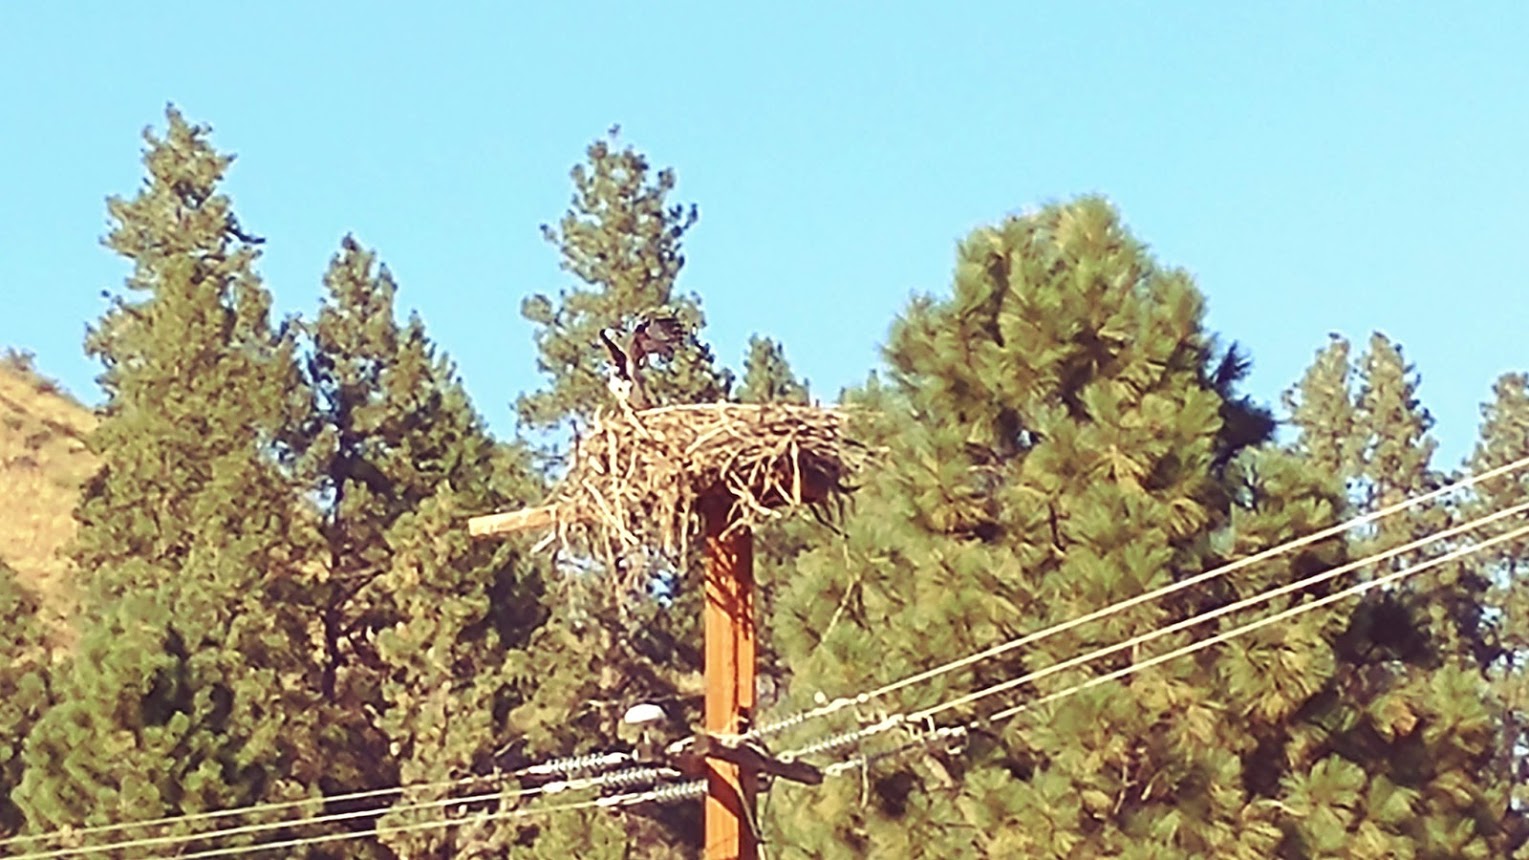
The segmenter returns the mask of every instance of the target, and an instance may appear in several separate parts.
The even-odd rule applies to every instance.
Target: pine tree
[[[808,386],[806,382],[795,377],[785,356],[783,347],[771,338],[755,335],[750,337],[741,386],[736,393],[737,399],[744,403],[769,403],[776,402],[804,404],[809,400]]]
[[[11,799],[11,793],[20,782],[23,774],[22,744],[30,731],[51,703],[50,666],[45,632],[39,618],[40,603],[4,562],[0,562],[0,839],[9,838],[19,831],[23,823],[21,812]]]
[[[1341,481],[1355,475],[1358,471],[1354,417],[1353,369],[1350,354],[1352,348],[1346,339],[1334,332],[1327,347],[1318,351],[1316,359],[1304,375],[1297,388],[1285,393],[1284,403],[1298,435],[1293,447],[1309,463]]]
[[[138,820],[304,794],[325,765],[311,756],[313,702],[303,694],[308,669],[300,608],[286,599],[296,558],[289,537],[299,531],[297,500],[284,466],[299,391],[292,335],[269,325],[270,298],[254,271],[258,239],[244,232],[218,185],[232,161],[207,143],[208,128],[189,124],[171,107],[164,136],[145,132],[147,178],[136,197],[108,201],[114,225],[106,243],[134,264],[127,296],[119,296],[87,338],[87,350],[104,362],[105,415],[89,443],[103,466],[83,494],[76,555],[87,591],[81,654],[58,684],[60,701],[35,727],[24,748],[27,772],[14,796],[33,829]]]
[[[1323,710],[1335,738],[1359,752],[1350,754],[1370,789],[1351,811],[1364,833],[1388,833],[1387,848],[1404,856],[1481,856],[1500,851],[1511,841],[1512,823],[1504,818],[1506,774],[1493,774],[1486,764],[1512,740],[1492,726],[1493,701],[1483,677],[1491,661],[1487,564],[1475,559],[1437,569],[1367,596],[1352,611],[1334,642],[1340,660],[1338,680],[1349,696]],[[1368,513],[1432,489],[1443,481],[1429,464],[1435,444],[1427,434],[1433,421],[1418,400],[1418,378],[1395,343],[1376,333],[1357,369],[1349,366],[1345,341],[1319,357],[1302,386],[1309,405],[1315,380],[1358,379],[1351,399],[1337,394],[1340,386],[1329,384],[1321,407],[1294,413],[1303,436],[1298,451],[1342,481],[1348,492],[1346,514]],[[1349,555],[1358,558],[1430,536],[1454,521],[1482,512],[1446,499],[1396,514],[1350,536]],[[1367,570],[1366,576],[1397,570],[1481,537],[1477,535],[1435,543]],[[1310,439],[1329,440],[1325,446],[1308,444]]]
[[[1268,447],[1269,415],[1234,392],[1247,361],[1232,350],[1219,354],[1202,326],[1202,300],[1185,275],[1152,262],[1105,203],[1085,198],[978,231],[962,245],[951,298],[917,300],[897,323],[888,352],[894,379],[858,395],[874,408],[866,437],[889,453],[857,493],[842,544],[815,550],[803,560],[777,620],[795,674],[793,704],[857,692],[1135,595],[1332,524],[1345,506],[1340,486],[1301,455]],[[1481,856],[1502,842],[1476,828],[1478,806],[1461,784],[1485,738],[1483,700],[1460,674],[1433,672],[1428,706],[1410,712],[1363,689],[1365,671],[1339,643],[1349,619],[1334,611],[1306,613],[1221,646],[1098,686],[975,733],[957,754],[923,754],[876,762],[865,774],[808,790],[777,786],[771,835],[781,856],[1300,857]],[[1342,542],[1327,541],[913,687],[877,704],[863,718],[937,703],[1324,569],[1347,556]],[[1059,673],[993,703],[941,717],[954,722],[1051,692],[1249,620],[1243,613],[1153,643],[1089,669]],[[1334,437],[1324,451],[1333,462],[1350,443]],[[1300,601],[1288,596],[1252,614],[1265,615]],[[868,751],[890,749],[905,738],[886,738]]]
[[[570,174],[575,188],[570,207],[556,226],[543,225],[545,239],[558,248],[562,268],[581,284],[560,292],[556,304],[547,295],[535,294],[524,301],[521,313],[537,327],[538,369],[552,377],[545,388],[522,396],[517,405],[522,423],[536,430],[551,430],[572,417],[587,421],[600,405],[610,403],[601,368],[607,357],[598,335],[601,328],[628,325],[642,315],[662,309],[676,315],[695,332],[705,325],[697,297],[675,294],[675,283],[684,263],[683,238],[699,217],[697,207],[668,202],[677,180],[672,168],[652,172],[648,158],[620,140],[618,126],[605,137],[589,144],[586,164],[575,165]],[[710,350],[694,341],[683,347],[662,374],[650,374],[647,385],[656,402],[707,402],[721,399],[731,385],[731,375],[717,368]]]
[[[1353,611],[1336,643],[1353,701],[1332,715],[1385,741],[1359,761],[1371,775],[1371,784],[1386,780],[1410,792],[1409,809],[1426,825],[1407,828],[1392,824],[1405,835],[1397,844],[1425,856],[1464,856],[1500,848],[1508,837],[1501,811],[1491,812],[1505,790],[1486,765],[1505,737],[1491,728],[1492,699],[1484,678],[1491,656],[1488,598],[1491,581],[1479,559],[1440,568],[1366,596]],[[1397,344],[1377,332],[1354,370],[1358,385],[1347,414],[1336,399],[1328,411],[1296,416],[1305,435],[1326,435],[1336,426],[1347,429],[1346,458],[1335,471],[1347,483],[1351,513],[1369,513],[1434,489],[1444,481],[1430,463],[1436,444],[1428,434],[1433,422],[1418,396],[1419,379]],[[1349,553],[1357,559],[1430,536],[1471,513],[1446,498],[1387,517],[1351,536]],[[1467,535],[1402,554],[1365,571],[1370,576],[1405,568],[1480,537]],[[1384,823],[1385,810],[1359,803],[1355,815]],[[1312,374],[1341,372],[1319,360]]]
[[[1515,858],[1529,855],[1529,762],[1529,648],[1529,541],[1520,538],[1495,546],[1461,575],[1478,577],[1486,584],[1481,623],[1488,628],[1485,651],[1480,657],[1492,685],[1502,723],[1487,781],[1506,788],[1507,797],[1493,800],[1505,807],[1506,829]],[[1492,402],[1484,406],[1480,438],[1469,464],[1475,475],[1529,456],[1529,374],[1514,373],[1501,376],[1494,386]],[[1522,470],[1478,485],[1463,514],[1473,519],[1529,501],[1529,473]],[[1478,537],[1500,534],[1524,523],[1517,518],[1492,524],[1478,531]]]
[[[324,655],[319,685],[330,714],[325,738],[333,765],[324,782],[329,794],[437,781],[483,770],[506,738],[506,713],[521,695],[512,650],[522,647],[540,618],[540,573],[514,555],[514,545],[469,542],[462,521],[472,513],[525,504],[538,490],[523,449],[495,444],[468,399],[449,360],[431,343],[417,314],[400,327],[395,318],[396,285],[385,266],[376,268],[375,255],[347,236],[325,279],[326,298],[313,327],[307,374],[315,398],[301,470],[320,502],[322,546],[315,583]],[[404,856],[455,856],[457,831],[382,836],[383,841]],[[439,817],[441,809],[401,817]],[[384,828],[401,816],[382,818]],[[421,800],[410,792],[403,803]]]
[[[790,668],[781,658],[772,623],[777,595],[793,576],[798,559],[815,543],[832,539],[831,530],[814,517],[790,516],[764,524],[754,532],[753,545],[756,594],[758,704],[762,708],[773,706],[786,683]],[[740,383],[734,395],[741,403],[780,403],[807,404],[811,398],[807,380],[797,378],[786,357],[784,347],[771,338],[755,335],[750,337]]]
[[[857,494],[843,544],[808,554],[784,603],[779,629],[801,631],[788,653],[797,672],[794,698],[858,691],[1197,572],[1214,560],[1209,534],[1227,533],[1233,518],[1229,465],[1241,453],[1228,428],[1260,424],[1256,411],[1223,419],[1239,405],[1222,394],[1246,368],[1240,357],[1217,356],[1200,324],[1202,300],[1184,274],[1155,265],[1102,201],[1084,200],[976,232],[961,247],[952,299],[917,299],[895,326],[888,352],[894,383],[862,394],[878,415],[867,435],[890,452]],[[967,760],[897,762],[871,772],[864,806],[849,781],[824,786],[825,823],[811,823],[795,801],[782,798],[776,833],[806,855],[905,854],[912,856],[1110,856],[1141,840],[1198,852],[1269,850],[1279,833],[1264,823],[1238,834],[1229,825],[1240,810],[1235,737],[1207,697],[1190,692],[1215,675],[1189,662],[1062,701],[1039,720],[1001,727]],[[1138,608],[966,673],[942,677],[881,705],[890,710],[934,702],[1157,626],[1213,595]],[[1322,514],[1320,493],[1296,483],[1308,499],[1258,528],[1277,535]],[[1276,714],[1293,708],[1294,690],[1262,700]],[[1080,679],[1071,673],[1039,686],[1046,693]],[[1169,800],[1190,792],[1197,797],[1190,815]],[[1238,696],[1238,707],[1259,698],[1250,691]]]
[[[381,680],[385,704],[381,726],[389,738],[404,784],[436,783],[495,772],[504,751],[518,742],[509,715],[539,683],[538,668],[524,653],[533,628],[542,621],[541,582],[537,565],[512,544],[489,546],[471,540],[461,529],[462,518],[488,494],[480,490],[458,491],[448,485],[390,528],[388,540],[396,555],[381,583],[398,595],[397,620],[377,636],[378,653],[389,670]],[[402,857],[500,857],[512,845],[524,845],[531,836],[515,821],[499,821],[412,833],[384,833],[383,840]],[[383,818],[383,829],[441,817],[443,809],[404,810]],[[446,794],[408,792],[401,803],[420,803]],[[456,791],[475,795],[492,789],[493,783],[483,782]]]
[[[1400,346],[1378,332],[1374,334],[1360,364],[1360,383],[1355,405],[1355,420],[1350,436],[1357,452],[1356,476],[1359,509],[1368,511],[1386,507],[1434,488],[1441,482],[1430,466],[1437,443],[1429,434],[1434,420],[1419,400],[1416,370],[1404,360]],[[1446,525],[1447,514],[1438,506],[1424,506],[1407,515],[1382,519],[1377,525],[1371,540],[1356,547],[1356,552],[1388,549],[1426,535]],[[1394,568],[1418,560],[1417,555],[1399,557],[1389,565]]]

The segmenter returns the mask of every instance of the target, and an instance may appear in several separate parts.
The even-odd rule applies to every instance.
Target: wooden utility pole
[[[736,735],[751,728],[756,701],[755,587],[753,573],[752,533],[747,528],[732,528],[732,496],[722,493],[700,499],[699,508],[704,525],[705,603],[703,614],[705,694],[703,729],[709,735]],[[704,817],[705,860],[757,860],[756,802],[758,768],[734,761],[742,757],[734,755],[723,757],[707,754],[705,761],[707,788]],[[557,508],[548,506],[471,518],[469,525],[471,535],[485,537],[550,527],[556,520]]]
[[[755,705],[756,648],[752,534],[747,528],[734,528],[729,534],[731,498],[723,494],[702,499],[701,512],[704,524],[705,588],[704,624],[705,650],[704,670],[705,682],[704,730],[712,736],[742,733],[751,727]],[[707,793],[704,818],[705,860],[757,860],[756,799],[758,776],[752,767],[709,756],[706,760]]]
[[[751,525],[762,510],[807,506],[848,491],[841,479],[866,461],[870,451],[844,438],[844,412],[804,404],[676,404],[598,420],[553,494],[556,504],[470,518],[471,535],[487,536],[550,528],[581,537],[653,544],[686,553],[697,513],[704,560],[704,720],[699,732],[660,751],[640,744],[637,754],[692,778],[704,775],[704,860],[758,860],[759,842],[756,796],[762,775],[817,786],[825,775],[820,769],[792,757],[776,758],[751,733],[756,715],[756,606]]]

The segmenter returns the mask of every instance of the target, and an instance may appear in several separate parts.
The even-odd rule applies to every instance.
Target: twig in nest
[[[588,552],[610,551],[615,543],[668,555],[674,566],[685,567],[694,536],[701,525],[697,504],[707,494],[722,492],[729,496],[729,533],[782,516],[779,508],[829,501],[845,487],[844,478],[863,467],[871,451],[845,437],[846,414],[839,410],[783,404],[758,405],[718,403],[659,407],[639,413],[601,415],[580,444],[580,455],[548,500],[560,509],[558,539],[564,551],[577,555],[572,544],[582,544]]]

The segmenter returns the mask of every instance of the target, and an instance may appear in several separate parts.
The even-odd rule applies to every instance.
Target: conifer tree
[[[798,558],[816,542],[832,539],[831,531],[811,517],[791,516],[762,525],[753,536],[754,570],[756,583],[757,663],[756,671],[759,678],[758,702],[761,707],[771,707],[785,683],[789,667],[781,660],[772,624],[776,595],[793,574]],[[744,403],[809,403],[810,394],[807,381],[796,377],[785,355],[784,347],[772,338],[756,335],[750,337],[739,386],[735,392],[737,400]]]
[[[1435,422],[1418,398],[1418,380],[1413,366],[1404,360],[1400,346],[1378,332],[1372,335],[1368,350],[1361,358],[1352,439],[1357,451],[1358,506],[1362,511],[1383,508],[1427,491],[1440,483],[1432,469],[1431,460],[1438,443],[1428,434]],[[1356,547],[1356,552],[1390,548],[1423,536],[1446,525],[1447,514],[1437,505],[1414,509],[1416,513],[1380,520],[1370,541]],[[1390,563],[1393,568],[1415,561],[1419,556],[1402,556]]]
[[[1334,332],[1328,345],[1321,350],[1297,387],[1285,393],[1284,403],[1298,435],[1293,447],[1307,462],[1333,476],[1347,490],[1346,480],[1357,474],[1358,468],[1354,422],[1353,372],[1350,342]]]
[[[1368,513],[1432,490],[1443,481],[1430,462],[1438,443],[1428,434],[1434,420],[1418,399],[1418,374],[1404,358],[1400,346],[1377,331],[1356,366],[1349,360],[1349,342],[1336,335],[1305,375],[1297,391],[1288,392],[1285,399],[1299,434],[1293,449],[1337,480],[1347,493],[1350,513]],[[1413,611],[1437,612],[1435,634],[1458,644],[1461,633],[1473,639],[1476,623],[1471,620],[1480,595],[1461,592],[1454,574],[1420,580],[1366,598],[1357,622],[1361,628],[1390,629],[1398,645],[1420,659],[1428,638],[1417,626],[1428,622]],[[1419,540],[1447,526],[1453,514],[1442,500],[1388,516],[1353,533],[1350,550],[1357,558]],[[1449,548],[1445,543],[1394,557],[1380,565],[1381,573],[1402,569]]]
[[[273,332],[269,320],[271,298],[253,269],[261,240],[244,232],[218,185],[234,159],[215,151],[207,142],[208,127],[190,125],[172,106],[163,139],[146,130],[145,183],[135,198],[107,201],[114,226],[105,243],[133,264],[126,295],[119,296],[86,339],[87,352],[102,361],[106,417],[92,443],[105,464],[82,503],[78,559],[108,597],[137,583],[113,581],[121,558],[183,560],[197,537],[208,534],[209,525],[225,531],[243,531],[230,509],[208,522],[196,516],[200,495],[229,492],[217,463],[221,457],[249,470],[254,483],[243,488],[250,494],[285,490],[273,458],[283,453],[282,436],[297,406],[294,342],[288,331]],[[140,462],[154,457],[184,483],[184,489],[127,475]]]
[[[1215,475],[1224,426],[1209,336],[1201,330],[1201,299],[1185,275],[1156,266],[1100,200],[1083,200],[976,232],[962,246],[951,300],[917,299],[895,326],[888,352],[895,385],[866,393],[878,414],[870,440],[891,450],[857,496],[843,545],[809,554],[786,598],[780,628],[802,631],[790,650],[796,700],[860,690],[1171,581],[1202,566],[1209,554],[1205,535],[1229,521],[1229,491]],[[936,856],[1107,854],[1119,850],[1128,828],[1147,827],[1169,809],[1137,796],[1145,779],[1161,771],[1170,796],[1193,777],[1213,781],[1227,768],[1211,746],[1208,705],[1195,702],[1191,720],[1170,741],[1149,742],[1191,670],[1179,669],[1059,705],[1043,729],[1006,727],[993,750],[952,775],[924,763],[874,774],[871,799],[833,824],[813,825],[798,815],[784,819],[777,833],[805,835],[802,853],[858,851]],[[885,707],[935,702],[969,685],[1018,673],[1160,624],[1170,616],[1164,607],[1148,606],[1040,644],[1034,651],[919,687],[915,697]],[[1225,811],[1210,807],[1182,829],[1197,832]],[[855,795],[855,786],[825,786],[839,805]]]
[[[1404,827],[1373,793],[1353,808],[1357,820],[1396,832],[1392,848],[1425,856],[1473,856],[1502,849],[1510,831],[1503,816],[1505,788],[1486,765],[1504,738],[1488,717],[1495,706],[1483,678],[1490,660],[1485,600],[1490,582],[1480,559],[1470,559],[1371,593],[1355,606],[1335,642],[1343,685],[1351,697],[1329,711],[1329,722],[1345,727],[1345,739],[1365,738],[1371,746],[1353,760],[1363,767],[1370,785],[1396,786],[1417,820]],[[1443,482],[1430,463],[1436,443],[1427,435],[1433,421],[1418,399],[1418,377],[1397,344],[1377,332],[1353,372],[1358,385],[1349,405],[1334,396],[1327,410],[1295,413],[1303,438],[1329,438],[1334,426],[1348,433],[1341,463],[1316,456],[1316,463],[1345,481],[1349,514],[1371,512],[1428,491]],[[1470,512],[1455,510],[1456,500],[1442,500],[1387,517],[1350,535],[1349,555],[1359,558],[1429,536]],[[1365,570],[1365,577],[1398,570],[1480,537],[1476,535],[1436,543]],[[1308,372],[1306,388],[1314,377],[1345,377],[1350,370],[1329,352]]]
[[[88,443],[103,465],[82,496],[76,556],[87,590],[81,654],[58,685],[60,701],[36,726],[26,744],[27,772],[14,796],[34,829],[130,821],[303,794],[325,764],[312,758],[313,704],[302,683],[309,670],[300,607],[285,599],[296,560],[289,536],[298,531],[296,496],[284,468],[299,389],[291,332],[271,329],[270,298],[254,271],[259,240],[243,230],[218,186],[232,160],[207,143],[208,128],[192,125],[170,107],[163,136],[145,132],[147,180],[134,198],[109,200],[113,228],[106,243],[133,264],[127,295],[117,297],[87,339],[87,350],[104,363],[105,415]]]
[[[22,745],[30,730],[51,703],[50,668],[45,634],[39,619],[40,604],[36,598],[18,579],[12,569],[0,560],[0,839],[9,838],[19,831],[23,823],[21,812],[12,801],[11,793],[20,782],[23,771]]]
[[[778,402],[804,404],[808,402],[809,394],[807,382],[796,378],[785,356],[783,346],[771,338],[755,335],[750,337],[743,372],[742,382],[736,394],[738,401],[746,403],[767,403]]]
[[[890,451],[857,494],[842,544],[809,552],[782,603],[782,640],[794,670],[793,703],[857,692],[1112,603],[1331,524],[1343,506],[1330,477],[1292,453],[1256,446],[1269,416],[1234,393],[1245,359],[1217,353],[1202,326],[1202,299],[1185,275],[1152,262],[1103,201],[1084,199],[978,231],[962,244],[951,298],[916,300],[896,325],[888,352],[894,379],[859,396],[876,408],[865,436]],[[1457,790],[1480,744],[1483,709],[1458,676],[1431,675],[1439,708],[1423,712],[1443,741],[1423,768],[1412,755],[1422,740],[1354,694],[1356,671],[1333,644],[1344,627],[1342,614],[1316,612],[1122,680],[1106,683],[975,733],[957,755],[929,754],[877,762],[862,776],[804,790],[778,786],[770,835],[781,856],[1296,857],[1482,856],[1498,843],[1474,828],[1473,801],[1435,803],[1423,781],[1440,779],[1439,795]],[[1322,569],[1344,557],[1342,544],[1326,542],[907,689],[862,717],[936,703]],[[946,715],[953,722],[1042,695],[1248,620],[1243,614],[1171,636],[1092,668],[1060,673],[986,705]],[[1294,605],[1290,596],[1261,613]]]
[[[1497,800],[1505,806],[1510,847],[1521,852],[1529,841],[1529,730],[1529,542],[1521,539],[1500,544],[1477,558],[1461,576],[1476,576],[1484,580],[1486,593],[1482,621],[1488,629],[1481,659],[1493,688],[1502,723],[1489,780],[1507,788],[1508,797]],[[1529,456],[1529,374],[1512,373],[1501,376],[1494,386],[1492,401],[1484,406],[1480,438],[1468,465],[1476,475]],[[1463,514],[1472,519],[1529,501],[1529,472],[1521,471],[1479,484]],[[1510,519],[1481,528],[1478,536],[1500,534],[1522,524],[1521,519]]]
[[[695,332],[705,325],[697,296],[675,294],[675,283],[684,265],[683,238],[698,219],[697,207],[668,201],[677,181],[673,169],[652,170],[647,157],[620,140],[618,126],[588,146],[587,163],[576,165],[570,173],[574,188],[570,207],[557,224],[542,226],[544,238],[559,249],[562,270],[573,276],[579,284],[560,292],[556,302],[542,293],[525,299],[521,313],[537,327],[538,369],[551,377],[545,388],[523,395],[517,404],[522,423],[533,429],[550,430],[571,418],[588,420],[599,406],[610,403],[601,368],[607,359],[599,337],[600,328],[632,324],[640,315],[660,310],[671,312]],[[710,350],[694,340],[679,350],[671,366],[648,377],[647,386],[656,402],[709,402],[723,398],[731,383],[730,374],[718,368]]]
[[[528,502],[538,491],[523,450],[494,443],[446,357],[438,353],[416,314],[400,327],[395,315],[396,283],[375,257],[347,235],[325,278],[326,297],[314,323],[306,376],[314,398],[300,470],[319,504],[321,548],[311,576],[323,653],[318,682],[326,713],[325,747],[331,764],[324,781],[325,793],[344,793],[396,784],[439,781],[485,765],[505,736],[504,713],[517,693],[507,651],[521,646],[540,617],[539,576],[534,566],[515,562],[508,546],[468,541],[462,523],[469,514]],[[442,831],[382,839],[409,856],[436,856],[450,845],[451,834]]]
[[[543,616],[539,567],[512,544],[486,545],[467,537],[460,524],[488,493],[445,485],[414,511],[401,517],[387,535],[396,557],[380,582],[397,596],[396,621],[377,636],[378,655],[389,670],[380,680],[384,704],[382,721],[404,785],[437,784],[469,775],[491,775],[501,763],[502,753],[518,742],[509,715],[540,682],[540,667],[524,652],[530,635]],[[387,828],[440,818],[442,809],[402,810],[402,804],[432,800],[446,794],[443,789],[434,793],[406,792],[397,811],[382,819],[383,841],[404,858],[502,857],[510,847],[529,843],[536,833],[511,820],[470,824],[448,830],[389,833]],[[456,792],[474,794],[492,790],[493,782],[482,782]]]

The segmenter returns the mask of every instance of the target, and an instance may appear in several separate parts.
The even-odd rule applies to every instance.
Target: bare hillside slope
[[[4,516],[0,516],[0,558],[15,570],[21,580],[39,594],[50,626],[60,630],[74,603],[70,562],[62,555],[76,530],[72,515],[82,483],[94,472],[98,461],[87,451],[84,439],[96,423],[92,412],[33,369],[30,355],[6,349],[0,355],[0,484],[6,499]]]

